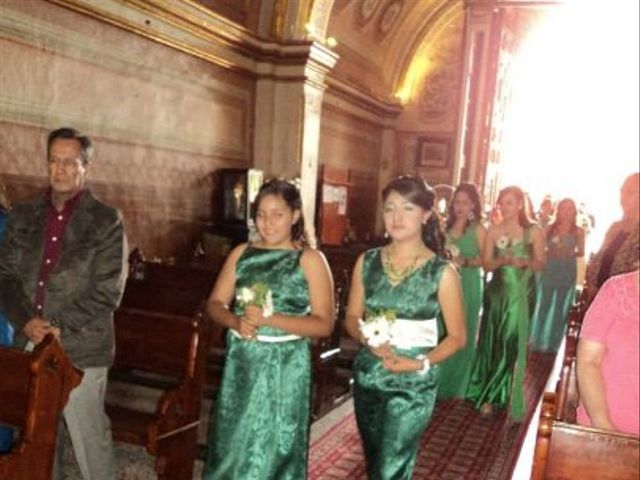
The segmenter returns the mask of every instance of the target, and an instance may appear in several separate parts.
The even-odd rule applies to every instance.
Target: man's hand
[[[45,337],[49,333],[55,333],[49,322],[40,317],[34,317],[26,323],[23,329],[23,333],[27,336],[27,338],[31,341],[36,345],[40,343]],[[59,333],[59,329],[57,329]]]

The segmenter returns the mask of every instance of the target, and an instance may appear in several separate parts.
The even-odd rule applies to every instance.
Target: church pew
[[[153,386],[164,390],[152,413],[130,405],[107,403],[106,410],[111,419],[114,439],[146,447],[149,453],[156,456],[155,468],[160,480],[186,480],[192,478],[196,450],[208,339],[207,323],[200,314],[188,317],[123,307],[119,307],[114,314],[116,351],[114,364],[110,371],[110,379],[115,380],[138,378],[142,384],[146,380]]]
[[[144,278],[138,279],[131,276],[127,283],[120,308],[132,308],[189,317],[204,311],[204,304],[218,273],[217,271],[204,270],[150,263],[143,266]],[[333,400],[331,395],[340,348],[343,317],[349,278],[348,272],[344,269],[336,279],[336,327],[332,336],[314,341],[312,345],[313,385],[312,415],[315,419],[331,407]],[[226,330],[210,321],[209,352],[206,371],[205,383],[208,388],[207,394],[211,394],[219,384],[224,363],[226,344]],[[154,382],[137,379],[137,383],[148,384],[154,387]]]
[[[57,432],[59,424],[59,415],[68,401],[71,390],[80,384],[83,374],[73,366],[53,335],[49,335],[30,353],[0,346],[0,423],[18,428],[20,432],[11,451],[0,456],[0,478],[7,480],[51,480]]]
[[[580,331],[586,308],[586,303],[580,302],[572,308],[569,315],[562,369],[556,388],[556,393],[544,393],[537,436],[532,475],[532,480],[567,480],[614,479],[619,480],[640,478],[639,462],[640,452],[640,438],[622,433],[578,425],[576,421],[579,396],[577,377],[577,349]]]
[[[576,361],[578,339],[584,312],[576,308],[573,308],[569,313],[568,320],[567,332],[565,336],[565,347],[562,367],[559,380],[556,385],[557,401],[556,406],[557,418],[569,422],[575,423],[576,419],[576,413],[579,403],[579,398]]]
[[[531,480],[637,480],[640,476],[640,439],[635,436],[617,432],[588,427],[557,419],[556,394],[547,392],[544,396],[537,436]]]

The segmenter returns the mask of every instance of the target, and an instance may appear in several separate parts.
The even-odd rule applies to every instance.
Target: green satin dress
[[[532,269],[503,266],[495,271],[486,289],[477,354],[472,369],[470,381],[466,396],[478,408],[488,402],[499,409],[510,403],[512,420],[519,421],[525,416],[525,406],[523,384],[526,361],[528,327],[534,295],[534,277]],[[503,257],[510,251],[514,258],[532,259],[532,246],[529,240],[529,229],[525,229],[523,241],[503,249],[495,248],[496,259]]]
[[[575,256],[560,257],[554,254],[555,245],[554,240],[561,244],[566,250],[575,251],[577,239],[575,234],[565,234],[551,237],[547,239],[547,262],[537,284],[538,295],[535,309],[532,316],[530,337],[529,341],[532,349],[541,352],[557,352],[562,342],[566,328],[568,314],[575,298],[575,289],[577,273],[577,264]]]
[[[211,418],[209,448],[203,480],[301,480],[307,477],[307,460],[310,404],[311,371],[309,341],[304,339],[273,343],[241,339],[229,331],[227,338],[227,354],[220,392]],[[308,286],[300,264],[301,250],[263,249],[248,246],[236,264],[236,292],[243,287],[250,287],[257,282],[266,283],[272,291],[274,311],[282,314],[305,315],[310,312]],[[258,334],[272,336],[290,335],[286,332],[272,327],[260,327]],[[243,307],[236,305],[235,314],[243,315]]]
[[[392,373],[383,367],[381,360],[366,348],[362,348],[356,356],[353,367],[354,379],[354,401],[357,424],[363,442],[369,480],[411,480],[420,439],[429,422],[435,403],[438,380],[439,366],[434,364],[425,376],[417,373]],[[395,287],[389,281],[383,269],[380,248],[365,252],[362,277],[365,293],[365,307],[367,311],[394,310],[397,318],[419,320],[437,318],[439,340],[444,336],[445,330],[437,297],[438,287],[443,270],[448,262],[438,257],[433,257]],[[414,358],[421,353],[425,353],[425,348],[395,349],[397,353]]]
[[[459,270],[465,306],[467,333],[467,342],[465,347],[443,362],[440,371],[440,381],[438,389],[438,398],[464,398],[468,384],[472,365],[476,351],[476,340],[480,309],[482,302],[483,284],[482,271],[480,267],[461,267]],[[447,235],[447,242],[458,247],[461,256],[468,259],[473,259],[481,256],[476,235],[476,226],[469,226],[461,237],[457,238]]]

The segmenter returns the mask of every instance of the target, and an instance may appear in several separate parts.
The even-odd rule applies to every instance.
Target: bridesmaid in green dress
[[[354,269],[345,325],[349,334],[363,345],[354,362],[354,397],[356,418],[364,448],[369,480],[411,480],[421,436],[430,420],[435,402],[438,380],[439,363],[464,346],[466,335],[460,281],[455,269],[444,257],[444,238],[433,210],[434,192],[418,177],[400,177],[389,184],[383,191],[383,216],[385,228],[392,241],[386,247],[369,250],[359,257]]]
[[[569,310],[575,298],[577,270],[577,257],[584,256],[585,233],[577,224],[577,209],[573,199],[565,198],[558,203],[556,217],[552,224],[546,229],[547,262],[539,280],[539,292],[531,322],[530,343],[532,350],[542,352],[557,352],[562,342],[566,328],[566,323]]]
[[[210,425],[209,449],[203,478],[209,480],[225,479],[296,480],[306,479],[311,378],[309,338],[329,336],[333,328],[332,278],[324,257],[318,251],[302,247],[304,234],[300,195],[295,186],[283,180],[272,180],[262,186],[254,204],[253,216],[260,238],[256,243],[238,245],[228,256],[207,303],[207,312],[215,322],[229,329],[227,336],[227,354],[221,387]],[[234,310],[228,309],[235,297]]]
[[[481,201],[476,185],[462,182],[455,190],[448,214],[446,226],[447,247],[452,255],[452,260],[458,267],[461,280],[464,300],[467,334],[467,345],[443,363],[440,370],[440,382],[438,390],[438,398],[464,398],[468,383],[471,367],[476,351],[476,338],[483,290],[482,257],[486,236],[486,228],[481,225]]]
[[[484,269],[493,274],[485,292],[481,329],[476,357],[472,369],[470,381],[466,396],[484,413],[490,413],[494,406],[501,408],[510,403],[512,420],[521,422],[525,413],[523,382],[526,360],[526,348],[534,285],[534,271],[540,271],[545,265],[544,235],[541,229],[530,221],[526,211],[524,194],[519,187],[511,186],[500,191],[498,203],[503,219],[498,225],[490,227],[483,256]]]

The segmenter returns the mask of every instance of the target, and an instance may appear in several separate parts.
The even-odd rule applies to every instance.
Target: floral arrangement
[[[511,238],[506,235],[502,235],[504,236],[499,237],[496,242],[496,247],[499,249],[503,250],[509,248],[511,245]]]
[[[272,293],[267,284],[262,282],[258,282],[249,287],[241,287],[238,291],[236,300],[243,306],[252,305],[263,308],[263,317],[270,317],[273,313],[273,304]]]
[[[365,316],[365,320],[359,320],[360,331],[365,339],[368,345],[375,348],[390,342],[392,338],[392,332],[391,327],[396,318],[396,313],[392,310],[382,310],[375,312],[367,312]]]

